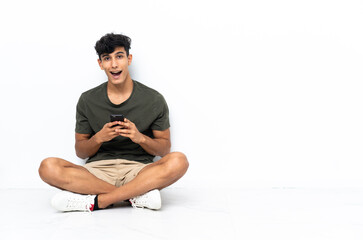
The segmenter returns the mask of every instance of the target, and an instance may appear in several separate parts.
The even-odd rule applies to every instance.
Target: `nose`
[[[116,59],[112,59],[112,63],[110,64],[112,64],[112,68],[117,68],[118,67]]]

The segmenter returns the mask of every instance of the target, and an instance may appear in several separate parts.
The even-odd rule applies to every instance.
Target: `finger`
[[[119,133],[121,129],[123,129],[125,128],[120,125],[117,125],[113,127],[112,130],[114,132],[115,132]]]
[[[121,125],[122,126],[125,128],[130,128],[131,127],[129,122],[122,122]]]
[[[108,123],[108,127],[112,127],[118,124],[118,122],[116,121],[112,122],[110,122]]]
[[[133,122],[126,118],[124,120],[125,123],[129,124],[133,124]]]
[[[117,133],[122,134],[128,135],[132,132],[128,129],[121,129],[117,131],[119,132]]]

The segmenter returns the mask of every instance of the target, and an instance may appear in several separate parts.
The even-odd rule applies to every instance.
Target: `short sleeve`
[[[85,106],[83,95],[81,95],[77,104],[76,111],[76,125],[75,129],[76,133],[85,134],[92,134],[92,130],[87,117],[86,114],[86,104]]]
[[[151,127],[152,130],[157,130],[162,131],[167,129],[170,127],[169,118],[169,111],[168,106],[163,96],[161,95],[160,94],[157,98],[157,102],[156,100],[154,107],[154,110],[156,113],[157,118],[155,120],[152,124]]]

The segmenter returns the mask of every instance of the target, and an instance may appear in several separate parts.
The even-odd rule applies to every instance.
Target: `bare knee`
[[[59,168],[60,168],[59,164],[59,160],[58,158],[50,157],[45,159],[41,162],[38,172],[39,172],[39,175],[43,181],[48,182],[59,174]]]
[[[177,175],[184,175],[187,170],[189,167],[189,163],[187,159],[186,155],[180,152],[174,152],[170,153],[168,157],[169,157],[168,162],[167,160],[168,167],[171,171],[175,171],[179,174]]]

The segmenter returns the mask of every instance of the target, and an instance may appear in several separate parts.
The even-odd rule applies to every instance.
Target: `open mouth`
[[[120,72],[110,72],[113,76],[113,77],[117,78],[121,75],[122,71],[118,71]]]

